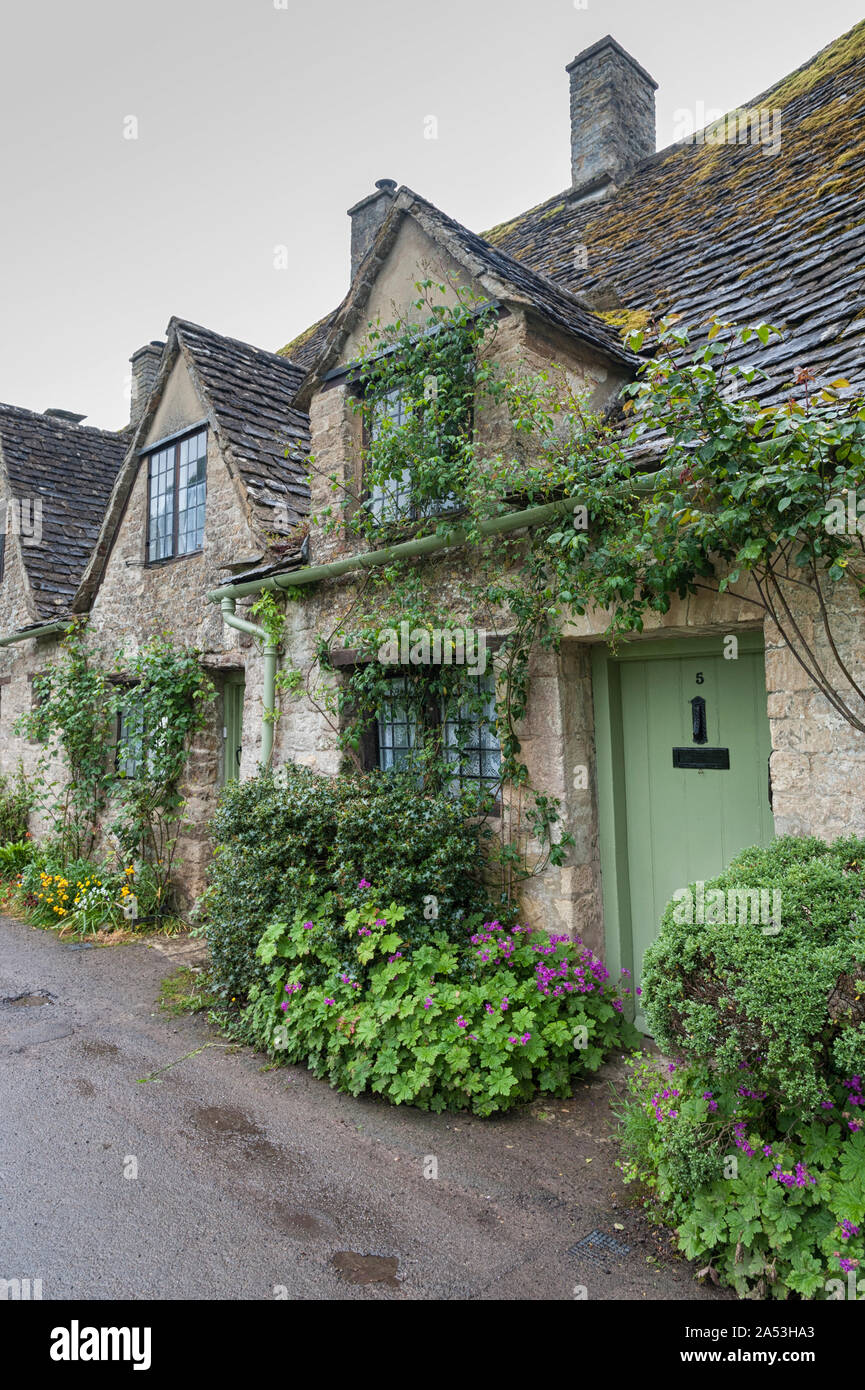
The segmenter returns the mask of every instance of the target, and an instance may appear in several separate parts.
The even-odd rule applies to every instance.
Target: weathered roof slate
[[[21,551],[38,617],[47,621],[67,613],[97,537],[111,490],[129,444],[129,435],[71,423],[6,404],[0,404],[0,455],[8,479],[11,497],[19,501],[41,499],[41,541],[34,545],[22,544]]]
[[[533,267],[470,230],[409,189],[403,189],[413,200],[412,211],[430,231],[437,228],[445,237],[460,246],[469,260],[477,263],[479,269],[501,282],[505,290],[511,289],[546,319],[600,350],[603,355],[616,361],[635,364],[637,358],[624,350],[619,333],[579,302],[570,289],[554,281],[539,267]]]
[[[769,154],[758,144],[678,143],[641,164],[606,202],[579,205],[570,190],[485,234],[488,240],[543,273],[626,327],[644,317],[676,312],[695,329],[713,316],[743,322],[768,320],[787,330],[786,340],[766,350],[754,342],[753,353],[773,377],[761,394],[776,400],[798,366],[810,367],[822,381],[842,376],[861,386],[865,383],[865,21],[745,108],[780,113],[780,147]],[[587,269],[576,265],[580,245],[586,247]]]
[[[333,314],[320,321],[288,347],[296,361],[299,351],[309,370],[299,398],[305,406],[321,380],[339,358],[343,344],[364,313],[373,280],[390,253],[405,217],[412,217],[428,236],[459,263],[492,299],[525,307],[580,339],[606,359],[634,369],[639,359],[623,347],[620,335],[561,286],[488,243],[406,186],[397,191],[390,209],[344,300]]]
[[[193,367],[216,418],[224,446],[236,464],[258,522],[264,531],[285,536],[308,514],[309,490],[306,478],[306,462],[309,446],[308,416],[294,406],[295,395],[305,375],[304,369],[289,359],[224,336],[184,320],[172,319],[169,325]]]

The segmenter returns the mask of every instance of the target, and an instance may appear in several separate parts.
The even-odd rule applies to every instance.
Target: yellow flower
[[[125,871],[126,875],[134,875],[134,866],[129,866]]]

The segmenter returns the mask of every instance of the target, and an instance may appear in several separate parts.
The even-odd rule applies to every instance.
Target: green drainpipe
[[[272,758],[274,735],[275,685],[276,679],[278,647],[262,627],[236,616],[235,611],[236,602],[234,597],[228,595],[221,597],[221,607],[224,623],[237,630],[261,639],[264,643],[262,750],[261,761],[264,767],[269,767]]]

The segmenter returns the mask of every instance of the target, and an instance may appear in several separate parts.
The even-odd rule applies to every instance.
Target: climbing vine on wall
[[[192,737],[206,725],[207,707],[215,693],[194,651],[177,648],[168,634],[152,638],[130,657],[118,652],[112,665],[101,665],[98,655],[85,641],[85,620],[76,620],[62,641],[58,658],[34,679],[34,708],[17,721],[15,731],[43,744],[37,780],[53,846],[67,859],[87,858],[95,846],[103,819],[111,813],[110,830],[122,860],[142,858],[151,868],[158,903],[167,904],[184,801],[179,789]]]
[[[706,590],[732,593],[769,615],[815,685],[854,728],[865,729],[861,678],[843,655],[833,627],[832,595],[842,583],[860,604],[865,597],[864,526],[832,526],[838,497],[865,496],[865,406],[842,379],[815,393],[809,372],[800,372],[785,402],[763,405],[764,371],[737,363],[742,350],[755,340],[767,348],[780,332],[768,324],[741,327],[715,322],[696,348],[674,318],[628,336],[633,350],[652,349],[619,409],[598,415],[557,367],[536,375],[495,367],[496,308],[458,292],[445,304],[446,287],[423,281],[414,310],[426,320],[372,325],[352,379],[351,405],[362,419],[360,454],[363,485],[352,487],[331,474],[332,503],[317,520],[325,529],[343,527],[372,549],[433,533],[472,549],[451,552],[458,564],[436,558],[397,558],[355,579],[303,677],[307,693],[330,723],[349,761],[360,767],[364,733],[388,701],[412,732],[403,768],[427,786],[464,785],[460,774],[477,750],[460,744],[461,711],[496,736],[502,750],[499,783],[471,790],[466,811],[503,815],[499,854],[506,883],[563,860],[570,843],[559,802],[531,784],[520,746],[520,724],[527,710],[533,651],[558,648],[567,616],[603,609],[612,644],[641,631],[647,614],[668,612],[673,598]],[[404,627],[418,644],[460,624],[491,634],[495,647],[495,699],[459,665],[381,662],[382,635]],[[485,535],[485,520],[539,503],[559,503],[557,512],[518,536]],[[358,660],[334,682],[329,655],[334,646],[357,650]],[[483,424],[507,416],[509,445],[494,451]],[[796,615],[803,600],[813,603],[820,642]]]

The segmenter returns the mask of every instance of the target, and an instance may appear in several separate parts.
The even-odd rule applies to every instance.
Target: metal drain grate
[[[610,1257],[621,1258],[630,1253],[630,1247],[624,1244],[602,1231],[595,1230],[584,1237],[568,1250],[568,1254],[590,1259],[599,1263],[607,1263]]]

